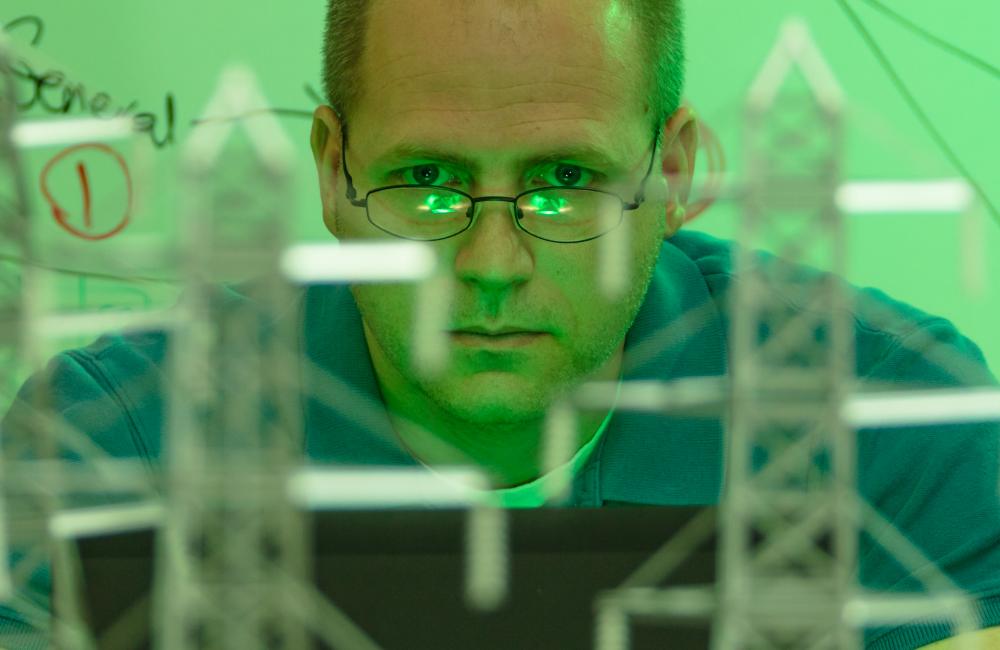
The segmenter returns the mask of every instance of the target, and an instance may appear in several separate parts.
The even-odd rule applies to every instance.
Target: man
[[[455,279],[447,369],[436,377],[419,373],[412,359],[415,289],[400,285],[310,289],[304,297],[304,358],[318,380],[306,407],[306,452],[312,460],[372,465],[444,466],[472,460],[493,476],[497,497],[512,506],[541,506],[541,441],[545,415],[553,400],[584,380],[656,379],[725,374],[731,253],[725,242],[680,230],[698,142],[695,116],[679,105],[683,71],[679,6],[663,0],[428,0],[419,4],[386,0],[333,0],[330,9],[325,67],[331,106],[316,109],[312,138],[327,227],[340,241],[427,239]],[[961,586],[981,598],[984,627],[1000,625],[1000,506],[997,502],[997,431],[991,426],[941,428],[949,435],[913,429],[859,437],[859,486],[864,496]],[[721,423],[663,418],[613,411],[583,416],[575,443],[571,505],[715,503],[723,489]],[[106,338],[89,349],[63,354],[50,369],[60,411],[113,455],[158,458],[162,446],[163,400],[157,392],[168,342],[161,334]],[[866,380],[948,385],[994,383],[977,348],[946,323],[870,290],[857,293],[858,375]],[[593,205],[583,192],[518,195],[540,187],[597,190],[624,203],[621,222],[559,224],[542,218],[557,196],[570,206]],[[957,647],[945,627],[928,625],[873,632],[870,648]],[[862,576],[868,587],[905,590],[920,586],[870,541],[862,550]],[[598,290],[602,238],[625,236],[627,291],[612,298]],[[350,402],[319,398],[321,375],[334,376],[354,396]],[[661,329],[700,309],[701,314],[670,344],[658,339]],[[996,628],[975,634],[983,644],[1000,644]],[[440,208],[441,220],[420,219],[420,208]],[[955,365],[937,363],[943,348]],[[456,217],[475,205],[472,221]]]

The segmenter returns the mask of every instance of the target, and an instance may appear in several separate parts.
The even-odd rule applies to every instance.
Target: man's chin
[[[552,396],[548,388],[539,387],[537,383],[505,373],[483,373],[472,378],[449,385],[449,390],[433,396],[438,403],[455,418],[477,425],[499,425],[516,424],[543,419],[552,400]]]
[[[526,405],[505,403],[489,402],[491,403],[475,403],[453,404],[444,405],[451,415],[457,419],[470,424],[486,427],[491,426],[511,426],[540,421],[545,415],[545,409],[540,410]]]

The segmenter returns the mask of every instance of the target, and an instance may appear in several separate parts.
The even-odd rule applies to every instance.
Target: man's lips
[[[544,332],[529,331],[505,328],[500,330],[489,331],[480,329],[455,330],[450,333],[453,341],[465,347],[515,348],[527,346],[538,342],[548,335]]]
[[[533,329],[529,327],[511,326],[494,327],[478,326],[472,326],[468,327],[459,327],[452,330],[452,333],[464,333],[490,336],[494,336],[514,334],[538,334],[545,333],[544,331]]]

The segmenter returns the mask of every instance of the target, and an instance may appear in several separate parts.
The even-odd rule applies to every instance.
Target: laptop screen
[[[434,648],[595,648],[596,602],[639,570],[659,550],[704,507],[627,507],[595,509],[555,508],[506,511],[505,595],[496,607],[486,612],[468,604],[468,510],[432,509],[326,511],[311,513],[313,552],[311,573],[314,585],[342,615],[376,647],[388,650]],[[148,530],[78,540],[83,572],[83,598],[89,623],[101,648],[150,648],[150,626],[156,603],[153,590],[156,533]],[[630,648],[708,648],[708,621],[635,617],[629,619]],[[664,580],[640,581],[646,586],[712,585],[715,577],[715,539],[711,536],[689,551],[688,557],[667,560],[673,568]],[[313,648],[333,647],[316,635]]]

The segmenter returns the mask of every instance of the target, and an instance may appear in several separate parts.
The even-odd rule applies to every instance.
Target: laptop
[[[625,506],[595,509],[551,508],[508,511],[509,556],[508,591],[502,604],[489,613],[470,609],[465,600],[467,511],[454,509],[356,510],[314,512],[310,514],[313,537],[313,578],[315,586],[384,650],[461,649],[571,649],[595,647],[595,599],[619,585],[704,507]],[[153,529],[77,539],[82,565],[82,595],[86,621],[101,648],[150,648],[150,615],[156,536]],[[708,620],[629,619],[630,648],[709,648],[710,629]],[[715,539],[713,535],[694,550],[659,586],[709,585],[715,582]],[[317,637],[312,648],[332,648]]]

